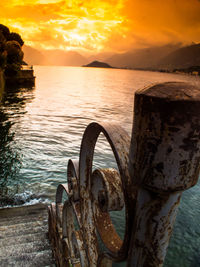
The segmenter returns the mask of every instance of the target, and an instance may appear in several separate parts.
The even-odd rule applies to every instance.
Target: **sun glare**
[[[21,33],[22,34],[26,45],[30,45],[36,48],[47,48],[52,47],[56,49],[60,47],[67,49],[71,47],[79,49],[99,50],[103,47],[105,42],[109,39],[111,34],[120,32],[119,27],[123,20],[123,16],[120,14],[121,4],[119,4],[126,0],[116,0],[114,10],[112,1],[99,0],[83,2],[82,0],[73,0],[69,1],[57,0],[29,0],[25,1],[15,0],[11,0],[9,3],[5,2],[7,6],[7,12],[10,12],[9,17],[2,17],[2,22],[16,32]]]
[[[153,1],[125,0],[89,0],[85,1],[81,0],[28,0],[24,1],[20,0],[1,0],[0,7],[0,23],[4,24],[12,30],[21,34],[24,40],[27,45],[31,44],[35,48],[47,48],[51,47],[55,49],[62,47],[67,50],[70,46],[74,49],[85,49],[89,52],[101,49],[116,52],[122,52],[135,46],[139,47],[157,43],[192,42],[190,41],[198,42],[200,34],[200,1],[194,0],[189,1],[183,0],[170,0],[162,3],[158,0]]]

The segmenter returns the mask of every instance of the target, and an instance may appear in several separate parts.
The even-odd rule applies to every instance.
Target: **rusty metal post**
[[[130,158],[129,169],[133,183],[138,189],[134,222],[127,266],[148,267],[159,267],[163,265],[166,252],[176,215],[182,192],[196,184],[199,176],[200,166],[200,87],[191,84],[183,83],[169,83],[160,84],[138,91],[135,96],[135,100],[134,121],[130,151]]]
[[[162,267],[181,196],[182,192],[196,184],[200,169],[200,88],[191,84],[181,83],[165,83],[155,85],[137,92],[135,96],[134,122],[131,139],[119,125],[101,125],[97,123],[92,123],[86,128],[81,145],[79,161],[70,160],[68,164],[68,184],[59,185],[56,194],[56,204],[52,204],[49,208],[49,231],[56,261],[59,266],[106,267],[111,266],[114,261],[118,262],[126,260],[129,267]],[[103,133],[111,147],[117,163],[118,171],[113,169],[98,169],[93,171],[92,164],[95,146],[100,133]],[[120,210],[125,206],[125,232],[123,240],[118,235],[108,211]],[[101,249],[98,238],[100,238],[106,249]],[[63,206],[63,191],[68,197]]]

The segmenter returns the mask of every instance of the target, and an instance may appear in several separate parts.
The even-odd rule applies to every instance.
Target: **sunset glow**
[[[200,1],[196,0],[169,0],[165,1],[155,0],[151,1],[127,0],[86,0],[88,1],[76,0],[63,1],[57,0],[29,0],[25,1],[17,0],[2,0],[0,4],[0,23],[6,25],[12,30],[21,34],[26,44],[36,48],[93,51],[109,51],[122,52],[132,48],[143,47],[156,44],[175,43],[180,42],[185,43],[200,42]]]

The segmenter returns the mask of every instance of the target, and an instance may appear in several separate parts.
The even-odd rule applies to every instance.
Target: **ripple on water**
[[[6,205],[6,197],[14,206],[22,200],[26,203],[32,203],[36,201],[47,201],[55,199],[56,185],[66,182],[67,161],[71,158],[78,158],[82,135],[86,126],[93,121],[117,123],[126,129],[130,135],[132,126],[133,97],[136,90],[156,82],[175,81],[190,81],[194,83],[199,83],[199,78],[180,75],[165,74],[161,73],[124,70],[117,70],[56,67],[36,67],[35,68],[36,80],[36,88],[30,89],[21,88],[9,90],[4,96],[0,109],[0,197],[2,201],[0,205]],[[200,238],[199,225],[200,211],[199,207],[200,199],[200,183],[199,185],[184,193],[166,260],[165,267],[185,267],[200,266]],[[116,167],[116,163],[112,152],[104,137],[100,136],[95,150],[93,168]],[[113,220],[117,224],[121,235],[123,235],[123,214],[114,214]]]

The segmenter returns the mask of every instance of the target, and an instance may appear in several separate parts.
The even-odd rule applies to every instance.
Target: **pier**
[[[27,86],[34,86],[35,84],[35,79],[33,67],[34,66],[24,65],[20,71],[18,72],[16,76],[9,77],[5,77],[5,81],[6,85],[10,85]]]

